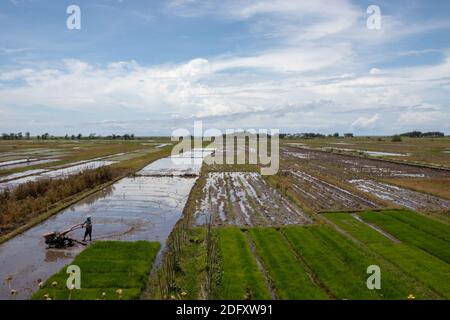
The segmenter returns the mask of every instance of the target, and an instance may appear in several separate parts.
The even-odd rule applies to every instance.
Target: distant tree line
[[[419,138],[422,137],[443,137],[445,136],[444,133],[440,132],[428,132],[414,131],[410,131],[412,132],[408,132],[400,134],[400,136],[405,137]]]
[[[84,136],[80,133],[76,135],[72,134],[72,135],[67,134],[64,136],[55,136],[48,133],[44,133],[40,135],[36,135],[36,140],[51,140],[55,139],[72,140],[81,140],[83,139],[88,140],[92,140],[96,139],[100,140],[104,139],[111,140],[135,140],[135,134],[126,134],[120,135],[114,134],[107,136],[103,137],[103,136],[92,133],[87,136]],[[2,133],[1,140],[30,140],[31,136],[29,132],[26,132],[24,135],[21,131],[17,133]]]
[[[21,132],[17,133],[2,133],[2,140],[22,140],[24,139],[29,140],[30,138],[30,133],[28,132],[24,133],[26,134],[22,134],[22,132]]]
[[[337,138],[340,137],[340,134],[336,132],[336,133],[327,135],[319,133],[296,133],[292,134],[284,133],[279,134],[280,139],[291,139],[300,138],[305,139],[320,138],[333,137]],[[354,137],[353,133],[344,133],[343,136],[348,138],[349,137]]]

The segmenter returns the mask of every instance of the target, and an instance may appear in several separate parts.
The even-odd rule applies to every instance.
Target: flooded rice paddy
[[[46,159],[26,159],[16,160],[1,162],[0,165],[0,169],[5,170],[13,169],[16,168],[20,168],[37,165],[40,164],[49,163],[59,161],[59,159],[55,158],[50,158]]]
[[[303,224],[311,222],[310,218],[299,208],[294,205],[280,194],[277,190],[268,185],[259,173],[231,172],[208,173],[203,191],[203,197],[194,215],[199,226],[210,222],[215,225],[262,226],[296,224]]]
[[[46,232],[63,230],[73,225],[83,222],[89,214],[92,218],[93,224],[93,240],[127,240],[132,241],[139,240],[158,241],[164,244],[172,229],[181,216],[190,191],[196,181],[196,177],[183,177],[184,173],[179,176],[146,176],[145,172],[170,171],[175,165],[169,157],[154,162],[140,171],[138,176],[133,178],[126,178],[64,210],[53,217],[0,245],[0,278],[2,282],[0,288],[0,299],[11,299],[10,290],[14,289],[18,291],[16,298],[23,299],[29,298],[33,292],[37,290],[38,280],[44,280],[68,263],[84,248],[80,245],[65,250],[55,249],[47,249],[42,236]],[[74,239],[82,240],[83,230],[76,230],[72,235]],[[11,275],[13,280],[8,283],[2,280]],[[195,163],[195,172],[197,172],[197,165],[199,158]],[[187,166],[183,168],[189,170]]]
[[[331,176],[336,177],[340,180],[351,180],[357,177],[378,178],[406,177],[441,178],[450,177],[450,170],[442,170],[405,164],[396,163],[374,159],[356,157],[351,155],[339,154],[296,147],[286,147],[281,150],[281,155],[282,159],[289,162],[289,160],[295,161],[295,164],[299,166],[306,166],[312,169],[316,169],[324,174]]]
[[[292,191],[302,199],[304,203],[307,203],[309,207],[319,211],[328,210],[361,209],[368,208],[379,208],[380,205],[359,195],[320,179],[314,176],[298,170],[291,170],[286,172],[292,183]]]
[[[392,185],[371,180],[365,180],[361,179],[359,180],[351,180],[350,182],[362,191],[373,195],[381,199],[390,201],[413,210],[435,210],[450,209],[450,201],[433,196]]]
[[[342,148],[335,148],[325,147],[321,149],[328,151],[332,149],[337,150],[353,153],[363,154],[375,157],[383,157],[387,156],[396,157],[403,157],[410,156],[410,154],[406,153],[400,153],[386,152],[378,151],[362,150],[358,149]],[[343,143],[347,146],[349,144]]]
[[[370,199],[365,199],[364,192],[381,200],[388,201],[415,210],[441,210],[450,208],[450,202],[431,195],[410,190],[379,182],[376,180],[386,178],[409,178],[413,179],[422,178],[435,179],[450,178],[450,171],[390,162],[380,160],[363,158],[302,148],[287,147],[282,149],[282,169],[287,175],[292,183],[292,189],[299,198],[313,210],[330,210],[374,208],[381,206]],[[356,194],[352,191],[345,190],[319,177],[328,177],[333,181],[339,181],[343,186],[348,185],[352,189],[356,188],[361,194]]]
[[[11,189],[16,187],[21,184],[29,182],[36,181],[40,179],[44,179],[63,178],[67,176],[76,174],[86,170],[92,169],[96,169],[101,167],[110,165],[116,163],[115,161],[100,160],[102,161],[92,161],[63,168],[49,171],[50,170],[44,170],[37,174],[28,175],[8,181],[0,183],[0,190]],[[30,173],[27,171],[21,174]]]

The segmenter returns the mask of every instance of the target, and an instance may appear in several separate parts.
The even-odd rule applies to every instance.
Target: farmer
[[[89,241],[92,241],[92,225],[91,216],[88,216],[86,220],[83,224],[82,227],[85,227],[85,232],[84,236],[83,241],[86,241],[86,238],[89,234]]]

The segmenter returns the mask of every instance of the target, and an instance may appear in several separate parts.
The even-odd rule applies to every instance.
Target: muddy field
[[[345,138],[341,137],[337,138],[333,137],[313,139],[282,139],[281,143],[285,145],[306,147],[321,150],[332,150],[348,154],[361,155],[370,157],[397,160],[403,162],[430,165],[441,167],[450,168],[450,158],[449,154],[450,136],[438,138],[412,138],[402,137],[400,141],[392,141],[392,137],[361,137]]]
[[[444,210],[450,208],[450,201],[426,194],[402,188],[392,185],[371,180],[366,180],[361,179],[357,180],[351,180],[350,182],[362,191],[369,193],[381,199],[390,201],[413,210]]]
[[[292,190],[302,203],[306,205],[310,208],[318,211],[352,209],[378,208],[381,206],[373,201],[357,194],[351,192],[340,187],[306,173],[299,170],[290,170],[284,172],[288,178],[292,181],[291,188]]]
[[[304,203],[315,211],[363,209],[384,207],[388,203],[399,205],[412,209],[421,210],[445,210],[450,208],[449,201],[424,193],[413,191],[384,183],[379,180],[396,178],[409,179],[445,179],[450,177],[450,171],[390,162],[314,150],[297,147],[284,147],[281,152],[282,162],[281,160],[282,175],[287,177],[291,187],[300,201]]]
[[[289,165],[289,160],[294,161],[298,164],[342,179],[350,180],[356,177],[377,178],[404,177],[437,178],[450,177],[450,171],[394,163],[390,162],[333,153],[293,147],[286,147],[281,150],[282,159],[287,160],[284,165]]]
[[[297,207],[290,202],[277,191],[268,185],[259,173],[231,172],[223,172],[217,173],[213,172],[208,174],[206,178],[206,183],[203,189],[203,196],[194,215],[197,225],[203,225],[210,222],[214,225],[261,226],[296,224],[303,224],[311,222],[310,218]]]

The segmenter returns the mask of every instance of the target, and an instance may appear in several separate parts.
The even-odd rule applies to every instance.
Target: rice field
[[[92,165],[118,170],[117,180],[102,186],[83,200],[84,190],[73,196],[75,200],[62,208],[53,210],[55,217],[41,220],[24,232],[0,245],[3,253],[1,277],[13,276],[10,285],[20,289],[17,298],[85,299],[252,300],[374,300],[449,299],[450,257],[450,202],[439,188],[444,188],[450,176],[447,170],[382,160],[404,152],[384,149],[354,155],[336,150],[349,147],[340,144],[332,150],[293,143],[282,145],[279,173],[272,176],[263,176],[255,164],[205,165],[202,160],[216,151],[209,148],[195,149],[180,156],[168,156],[170,148],[165,141],[137,141],[117,146],[106,143],[59,144],[45,149],[29,148],[34,160],[52,156],[58,161],[4,170],[0,169],[0,186],[7,184],[8,196],[19,194],[27,184],[60,183],[78,178]],[[40,235],[54,227],[60,228],[83,220],[88,215],[92,215],[95,222],[95,241],[85,250],[80,246],[61,252],[46,249]],[[86,284],[83,289],[70,292],[61,285],[66,275],[61,267],[71,262],[82,264]],[[152,253],[145,257],[130,257],[130,264],[125,264],[125,249],[120,248],[122,241],[151,241]],[[368,266],[379,266],[381,273],[381,289],[368,289]],[[2,159],[6,166],[22,163],[24,150],[8,150]],[[24,260],[15,253],[21,248],[31,256]],[[25,242],[34,238],[41,238],[29,248],[23,247]],[[35,287],[38,277],[46,283],[40,291]],[[0,291],[2,298],[10,294],[4,283]],[[102,268],[100,260],[109,255],[111,261]],[[43,198],[36,194],[32,204],[37,203]],[[22,199],[24,205],[31,201],[29,196]],[[33,211],[29,216],[42,217]],[[50,203],[54,194],[47,194]],[[419,185],[418,180],[430,182]],[[69,201],[65,198],[55,205]],[[436,186],[430,181],[440,181]]]
[[[377,300],[404,300],[411,295],[418,299],[448,299],[448,279],[450,267],[446,261],[414,244],[406,241],[396,242],[385,235],[390,230],[384,222],[377,224],[383,232],[372,228],[366,215],[400,215],[405,212],[412,224],[423,221],[426,229],[438,222],[409,211],[379,211],[360,214],[362,221],[347,213],[328,213],[324,215],[330,223],[298,226],[286,226],[281,228],[265,227],[257,227],[241,229],[236,227],[217,227],[213,229],[219,257],[213,269],[217,270],[213,279],[217,279],[217,283],[209,298],[217,299],[313,299],[358,300],[362,299]],[[382,276],[382,287],[378,290],[369,290],[366,283],[368,277],[367,268],[372,265],[379,265]],[[447,226],[438,225],[438,234],[445,235]],[[196,286],[201,286],[205,278],[200,277]],[[208,265],[206,252],[202,265]],[[188,285],[182,289],[191,292]]]
[[[145,286],[151,267],[160,248],[160,244],[156,242],[147,242],[143,241],[131,242],[107,241],[97,242],[81,253],[71,262],[71,265],[77,265],[81,271],[81,282],[82,288],[70,290],[66,287],[67,274],[66,272],[67,266],[63,267],[60,272],[50,277],[33,296],[32,299],[39,300],[127,300],[138,299]]]
[[[311,223],[313,221],[300,208],[294,205],[280,193],[266,182],[259,173],[251,172],[210,172],[206,178],[206,183],[202,192],[203,196],[194,215],[197,225],[206,224],[210,222],[215,225],[256,226],[299,224]]]

